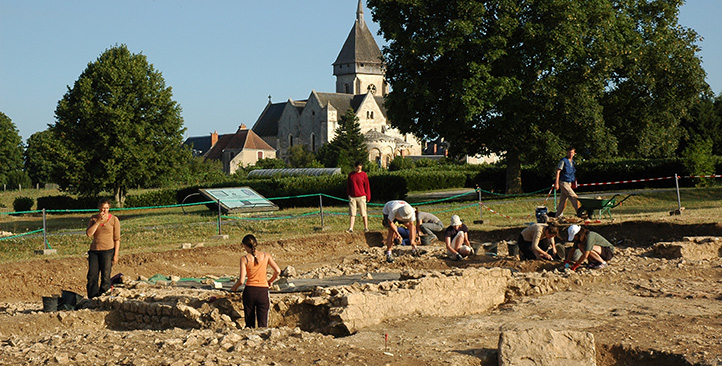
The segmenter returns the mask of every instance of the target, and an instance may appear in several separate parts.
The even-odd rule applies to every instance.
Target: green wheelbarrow
[[[606,214],[608,215],[610,220],[614,221],[610,210],[620,205],[627,199],[634,194],[630,194],[619,201],[616,199],[622,195],[616,194],[609,199],[578,197],[577,198],[581,206],[578,211],[583,218],[585,213],[587,218],[592,219],[594,216],[594,211],[598,209],[598,215],[600,219]]]

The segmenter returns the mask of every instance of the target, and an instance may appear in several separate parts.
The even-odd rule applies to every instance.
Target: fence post
[[[675,180],[676,190],[678,205],[678,209],[674,211],[670,212],[670,214],[679,215],[680,215],[683,209],[681,205],[681,201],[679,187],[678,181],[679,179],[678,175],[675,172]]]
[[[46,221],[46,209],[44,208],[42,209],[43,225],[43,237],[44,247],[45,249],[49,249],[47,238]]]
[[[217,199],[218,211],[218,234],[219,236],[222,235],[221,232],[221,206],[220,199]]]
[[[478,193],[478,201],[480,218],[479,220],[475,220],[474,223],[477,224],[483,224],[483,216],[481,191],[480,187],[477,184],[476,189]]]
[[[324,222],[323,208],[322,199],[322,194],[319,194],[319,202],[320,212],[321,224],[321,228],[323,229],[325,225]]]

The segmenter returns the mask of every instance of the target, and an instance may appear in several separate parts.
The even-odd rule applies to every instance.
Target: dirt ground
[[[408,269],[443,270],[458,267],[504,267],[516,272],[549,272],[567,279],[568,287],[535,296],[508,296],[506,303],[485,313],[462,317],[394,319],[362,330],[350,336],[337,338],[287,327],[268,329],[188,329],[172,328],[160,331],[111,329],[106,323],[107,312],[94,310],[43,312],[41,298],[66,290],[84,294],[86,258],[43,259],[22,263],[0,264],[0,365],[30,364],[165,365],[222,365],[226,364],[279,365],[295,364],[392,365],[442,364],[457,365],[496,365],[499,335],[503,330],[537,327],[591,332],[595,338],[598,365],[722,365],[722,258],[695,261],[657,258],[651,254],[650,247],[657,242],[681,240],[684,236],[722,236],[722,224],[686,225],[680,222],[640,222],[595,225],[593,229],[619,247],[609,267],[599,270],[582,270],[572,274],[556,271],[559,263],[540,261],[521,262],[506,256],[504,241],[516,240],[519,230],[515,228],[489,232],[471,231],[471,241],[499,243],[499,257],[479,255],[461,262],[447,261],[441,248],[430,248],[429,253],[419,258],[401,254],[393,264],[385,264],[379,250],[368,250],[381,244],[382,233],[324,233],[301,239],[262,242],[260,249],[271,253],[282,268],[291,266],[304,278],[378,272],[401,272]],[[243,254],[236,237],[226,244],[156,253],[124,254],[113,270],[129,278],[158,274],[186,277],[237,276],[239,258]]]

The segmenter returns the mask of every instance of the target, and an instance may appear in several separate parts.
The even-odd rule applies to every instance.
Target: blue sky
[[[10,117],[18,128],[24,141],[33,133],[46,129],[48,124],[54,123],[54,111],[67,86],[72,86],[89,62],[95,61],[104,50],[118,44],[126,44],[132,53],[143,53],[158,71],[162,72],[167,85],[173,88],[174,99],[181,105],[187,136],[200,136],[214,132],[233,133],[241,123],[251,127],[271,96],[274,103],[290,99],[306,99],[312,89],[323,92],[336,91],[331,67],[354,22],[357,0],[273,0],[269,1],[239,0],[194,1],[188,0],[129,0],[119,1],[97,0],[0,0],[0,110]],[[722,16],[722,0],[691,0],[680,10],[680,24],[694,29],[703,36],[701,57],[712,89],[717,95],[722,91],[722,44],[716,28]],[[365,8],[365,19],[374,35],[379,27],[372,22],[370,12]],[[380,36],[375,36],[380,46],[384,43]]]

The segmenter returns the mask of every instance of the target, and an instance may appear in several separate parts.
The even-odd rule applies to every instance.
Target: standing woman
[[[238,281],[232,286],[231,291],[236,291],[244,282],[247,276],[248,280],[243,291],[242,300],[246,325],[249,328],[255,328],[257,319],[259,327],[268,327],[268,316],[270,308],[270,299],[269,288],[280,273],[280,269],[269,253],[262,252],[257,250],[258,243],[255,237],[249,234],[242,239],[242,243],[244,248],[248,254],[242,257],[240,261],[240,275]],[[274,272],[270,280],[267,279],[267,266],[270,265]]]
[[[106,199],[101,199],[98,204],[99,212],[91,217],[86,232],[86,236],[93,238],[88,253],[87,292],[88,298],[93,298],[101,295],[110,289],[111,285],[111,275],[112,265],[116,264],[118,260],[120,241],[120,226],[119,219],[115,216],[109,213],[110,207],[110,202]],[[98,277],[100,273],[100,286],[98,283]]]

